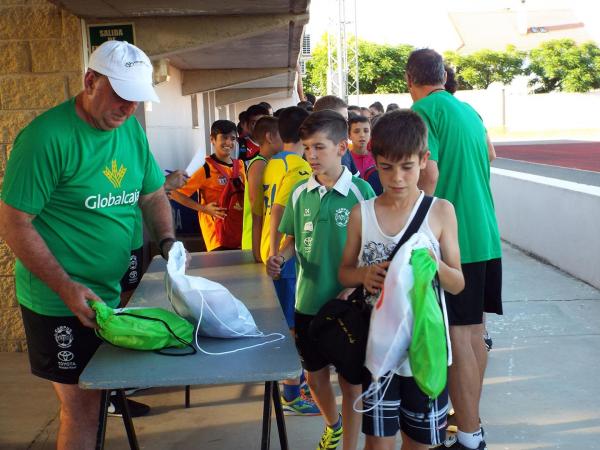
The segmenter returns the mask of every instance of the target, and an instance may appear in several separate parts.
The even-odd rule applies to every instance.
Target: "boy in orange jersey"
[[[234,148],[237,137],[236,125],[228,120],[217,120],[212,124],[210,139],[215,153],[207,157],[204,165],[193,174],[182,188],[172,191],[171,198],[181,204],[197,211],[201,230],[207,251],[231,249],[222,244],[217,237],[216,224],[218,220],[227,220],[225,208],[219,207],[218,202],[222,192],[229,181],[221,172],[222,171],[229,177],[234,176],[234,166],[237,166],[238,175],[245,186],[246,180],[243,164],[240,160],[231,158],[231,154]],[[188,197],[197,191],[199,192],[200,204]],[[239,233],[241,237],[241,221]]]

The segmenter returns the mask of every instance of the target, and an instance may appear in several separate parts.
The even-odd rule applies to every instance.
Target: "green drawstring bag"
[[[413,323],[412,340],[408,351],[411,370],[416,383],[423,393],[433,399],[439,396],[447,384],[447,348],[445,324],[441,307],[432,283],[437,272],[437,263],[431,256],[427,248],[420,248],[413,251],[410,262],[413,270],[414,284],[409,294],[411,300],[413,315]]]
[[[114,309],[102,302],[89,302],[96,313],[96,320],[100,328],[95,332],[100,338],[116,346],[137,350],[153,350],[166,355],[178,356],[197,353],[192,343],[194,326],[186,320],[172,312],[161,308],[132,308]],[[161,350],[169,347],[178,348],[190,347],[193,351],[186,353],[168,353]]]

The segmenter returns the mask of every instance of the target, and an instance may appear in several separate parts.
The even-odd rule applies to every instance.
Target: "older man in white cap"
[[[32,121],[17,137],[6,170],[0,206],[0,233],[17,257],[15,273],[17,292],[27,339],[32,373],[51,381],[61,404],[58,449],[94,448],[101,392],[81,390],[77,385],[80,374],[100,343],[94,333],[95,317],[88,301],[103,301],[115,308],[119,302],[119,282],[128,265],[138,206],[153,237],[165,255],[175,239],[170,208],[163,189],[164,178],[150,151],[144,131],[132,115],[141,101],[159,101],[152,85],[152,66],[147,56],[138,48],[125,42],[110,41],[101,45],[91,56],[82,91],[75,97],[49,110]]]

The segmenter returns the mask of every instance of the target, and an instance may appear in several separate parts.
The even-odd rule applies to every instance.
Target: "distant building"
[[[301,45],[299,62],[302,76],[304,76],[306,72],[306,62],[311,59],[311,35],[305,30],[302,40],[302,45]]]
[[[469,54],[482,49],[499,50],[504,50],[510,43],[520,50],[530,50],[537,47],[542,43],[550,40],[568,38],[580,43],[592,40],[592,36],[586,28],[585,24],[578,19],[574,11],[570,9],[538,10],[520,10],[504,9],[506,10],[471,12],[450,12],[448,15],[461,43],[456,52],[463,54]]]

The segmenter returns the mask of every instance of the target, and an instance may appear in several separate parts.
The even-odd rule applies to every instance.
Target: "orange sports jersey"
[[[213,202],[218,203],[222,191],[227,183],[227,179],[219,174],[207,161],[203,166],[194,173],[183,187],[176,191],[188,197],[198,191],[201,205],[209,204]],[[221,220],[204,213],[198,212],[199,222],[202,234],[207,250],[211,251],[221,246],[221,244],[217,239],[215,229],[215,220]],[[243,183],[246,184],[246,176],[243,163],[241,160],[234,159],[232,164],[225,163],[217,159],[214,154],[207,157],[212,159],[214,163],[220,164],[225,170],[230,177],[233,172],[233,164],[239,164],[239,173]]]

